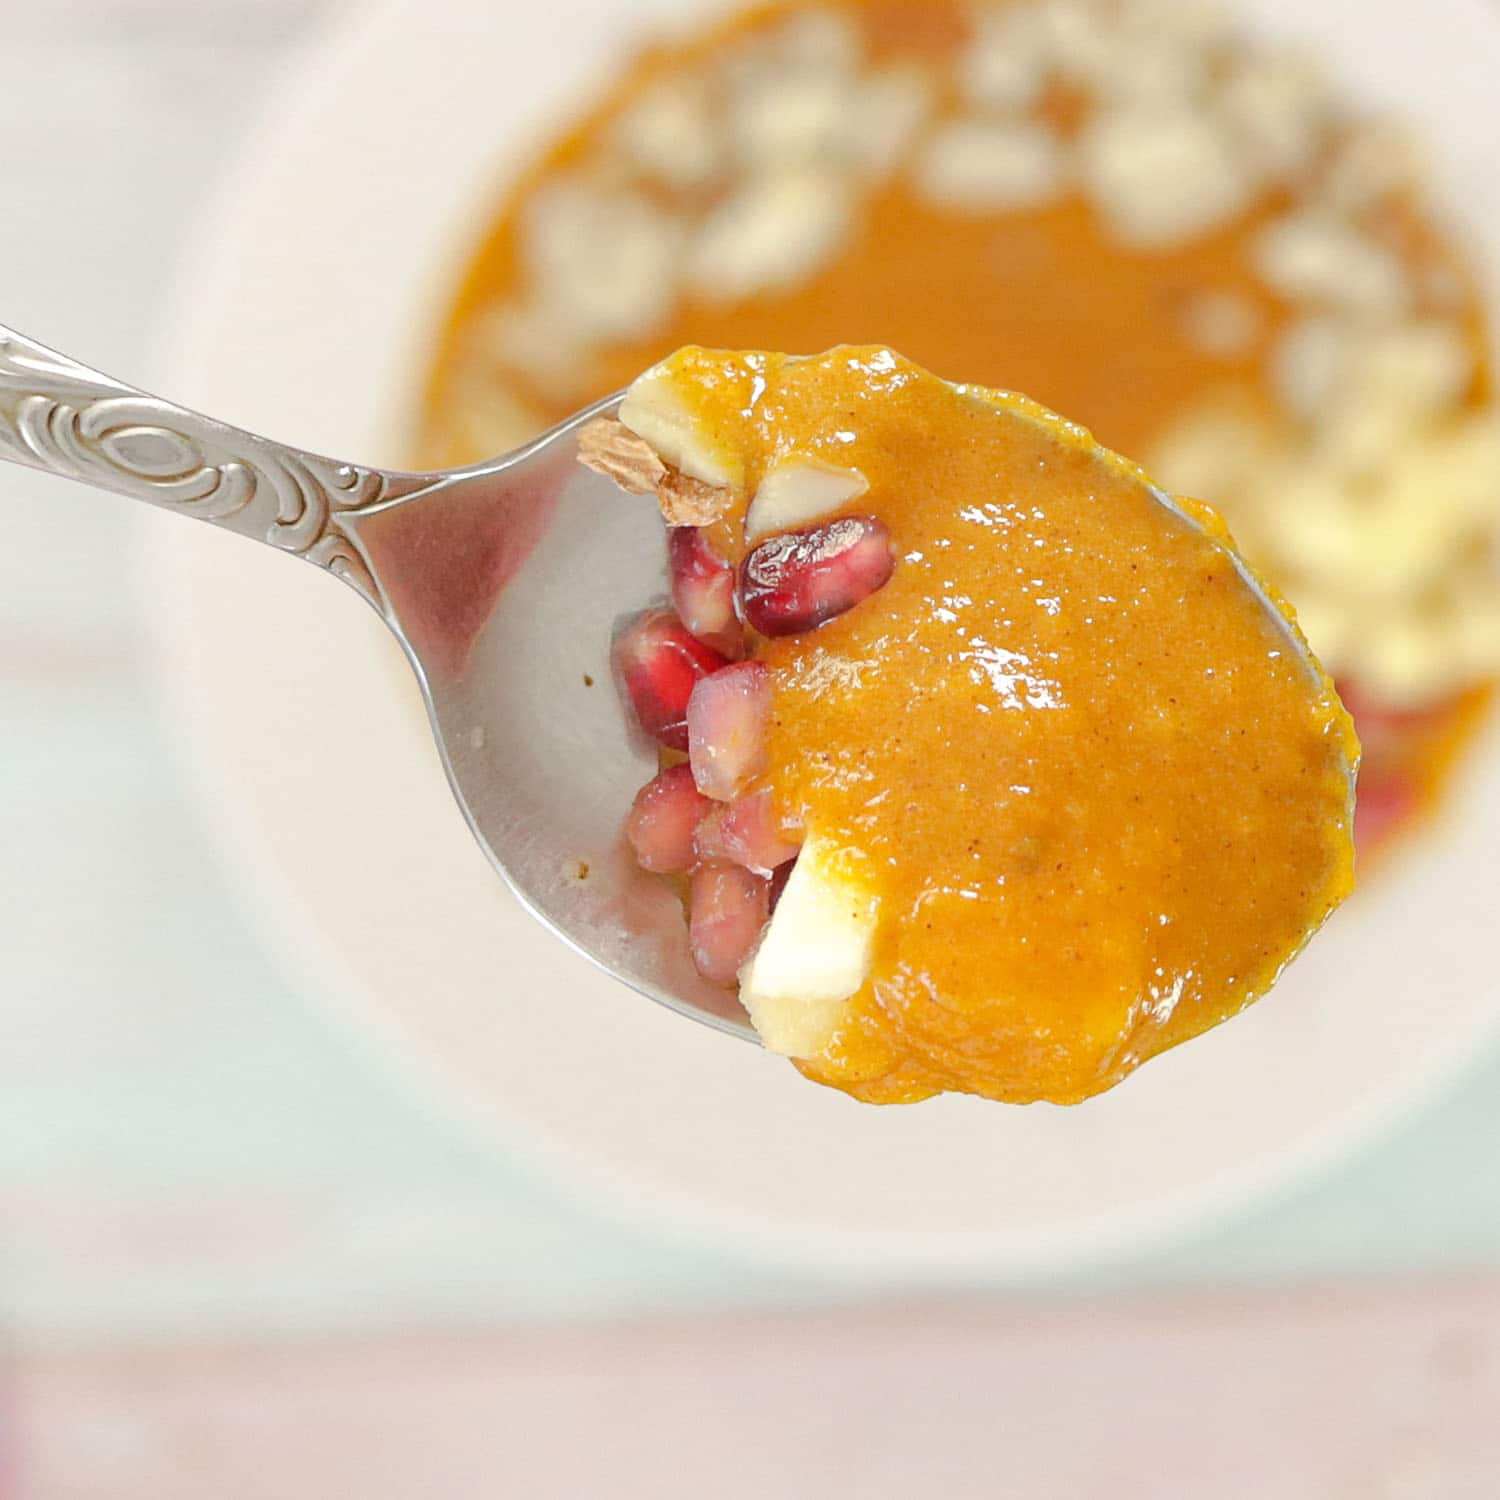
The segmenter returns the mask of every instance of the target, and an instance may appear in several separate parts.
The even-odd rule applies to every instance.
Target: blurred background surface
[[[744,1443],[746,1405],[772,1413],[788,1404],[787,1370],[812,1388],[859,1391],[846,1416],[875,1426],[890,1402],[906,1403],[960,1459],[941,1472],[886,1454],[877,1485],[937,1478],[950,1494],[1010,1494],[975,1478],[986,1424],[930,1397],[946,1381],[983,1383],[1009,1400],[1036,1349],[1053,1350],[1053,1384],[1079,1375],[1087,1401],[1154,1359],[1165,1398],[1215,1402],[1227,1435],[1236,1399],[1323,1388],[1327,1422],[1288,1432],[1286,1453],[1243,1452],[1241,1474],[1260,1488],[1214,1487],[1215,1464],[1144,1482],[1109,1494],[1493,1495],[1500,1455],[1476,1412],[1494,1410],[1500,1351],[1500,1060],[1480,1061],[1465,1086],[1398,1136],[1308,1190],[1148,1259],[1022,1291],[987,1290],[981,1315],[910,1302],[869,1312],[835,1286],[666,1242],[649,1224],[604,1215],[516,1160],[482,1151],[412,1097],[264,952],[194,814],[148,674],[132,556],[145,520],[97,495],[5,468],[0,483],[12,543],[0,555],[0,1017],[0,1304],[14,1365],[6,1427],[19,1495],[409,1495],[440,1473],[432,1493],[586,1494],[584,1471],[546,1422],[559,1403],[603,1423],[631,1387],[640,1409],[620,1475],[669,1461],[674,1405],[727,1444]],[[265,86],[349,7],[347,0],[0,0],[7,85],[0,93],[3,320],[132,380],[152,384],[162,325],[202,191],[242,144]],[[829,1434],[813,1424],[743,1476],[744,1493],[844,1494],[848,1482],[805,1465]],[[715,1472],[686,1462],[656,1486],[638,1477],[592,1494],[670,1494]],[[1062,1488],[1015,1493],[1092,1494],[1109,1476],[1081,1468]],[[524,1481],[527,1427],[551,1479]],[[703,1366],[734,1367],[714,1400],[702,1393]],[[1047,1445],[1033,1435],[1014,1462],[1045,1466]],[[1370,1384],[1329,1391],[1363,1365]]]

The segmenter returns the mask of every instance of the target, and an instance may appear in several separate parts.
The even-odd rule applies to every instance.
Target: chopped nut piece
[[[1454,408],[1469,387],[1473,370],[1471,354],[1459,331],[1440,321],[1401,324],[1350,339],[1338,367],[1318,436],[1321,454],[1351,475],[1380,473],[1382,481],[1388,480],[1392,465],[1414,444],[1419,445],[1432,423]],[[1440,492],[1442,483],[1432,474],[1427,482]],[[1422,525],[1420,516],[1413,516],[1413,524]]]
[[[932,78],[918,68],[898,65],[873,73],[858,87],[848,124],[851,150],[855,163],[871,177],[880,178],[898,167],[933,109],[935,90]]]
[[[713,524],[727,512],[733,502],[733,492],[724,487],[710,485],[675,471],[669,471],[656,491],[664,521],[670,526],[704,526]]]
[[[640,495],[655,494],[668,476],[667,467],[651,446],[615,418],[600,417],[584,427],[578,436],[578,461],[586,467],[611,479],[627,493]]]
[[[1093,80],[1092,87],[1102,100],[1148,108],[1199,104],[1211,81],[1206,58],[1197,51],[1174,43],[1169,39],[1149,32],[1138,36],[1124,36],[1111,47],[1108,67]]]
[[[1046,37],[1046,54],[1059,75],[1073,84],[1087,84],[1110,71],[1110,60],[1113,49],[1120,39],[1118,28],[1108,22],[1101,7],[1082,0],[1043,0],[1040,10],[1041,25]]]
[[[1206,31],[1190,6],[1158,4],[1111,8],[1084,0],[1046,0],[1039,11],[1048,59],[1058,75],[1070,83],[1087,89],[1103,100],[1157,107],[1196,102],[1206,89],[1210,75]]]
[[[1318,69],[1310,61],[1291,53],[1250,54],[1238,63],[1223,89],[1220,108],[1254,170],[1271,177],[1287,177],[1307,169],[1322,143],[1328,115],[1328,93]]]
[[[684,234],[677,220],[637,194],[594,185],[577,175],[552,181],[537,191],[527,204],[522,223],[522,245],[528,269],[540,293],[540,301],[566,317],[565,328],[589,342],[644,337],[668,321],[676,305],[676,272]]]
[[[617,143],[638,169],[674,190],[691,190],[717,179],[723,167],[725,154],[713,120],[710,91],[702,79],[669,80],[653,87],[620,119],[614,131]]]
[[[1085,185],[1115,233],[1127,244],[1146,249],[1173,248],[1227,224],[1249,205],[1253,183],[1226,133],[1211,121],[1184,108],[1126,109],[1107,111],[1093,120],[1080,141],[1080,161]]]
[[[566,310],[534,304],[497,304],[477,314],[470,329],[473,356],[486,363],[509,365],[542,395],[566,399],[574,393],[592,355],[588,342],[572,326]]]
[[[956,121],[937,132],[917,169],[917,188],[929,201],[962,209],[990,211],[1036,206],[1056,196],[1063,184],[1063,156],[1058,140],[1042,126],[1023,123]]]
[[[1391,196],[1409,191],[1420,179],[1425,163],[1420,149],[1407,130],[1392,122],[1378,121],[1363,124],[1348,132],[1331,159],[1320,192],[1331,205],[1345,212],[1361,212]]]
[[[974,38],[959,64],[959,80],[966,96],[975,105],[985,109],[1027,110],[1041,97],[1048,80],[1047,33],[1041,11],[1020,5],[997,11],[985,11],[976,21]]]
[[[598,418],[581,430],[578,441],[578,462],[614,481],[625,493],[656,496],[665,522],[671,526],[700,526],[712,524],[726,512],[732,500],[732,491],[694,479],[668,466],[649,443],[615,418]]]
[[[835,510],[868,492],[870,483],[859,470],[804,459],[792,459],[773,468],[763,479],[747,512],[745,526],[747,540],[755,541],[774,532],[800,528],[822,520]]]
[[[772,37],[774,59],[783,66],[819,72],[852,72],[860,65],[863,50],[859,29],[849,18],[831,10],[808,10],[788,19]]]
[[[1312,421],[1324,412],[1336,388],[1344,365],[1350,331],[1343,320],[1327,315],[1305,317],[1293,324],[1281,337],[1272,355],[1270,368],[1273,388],[1287,410],[1304,421]]]
[[[1405,309],[1411,292],[1400,259],[1354,227],[1316,210],[1296,213],[1265,228],[1256,245],[1257,271],[1271,288],[1290,299],[1372,315],[1394,316]]]
[[[1474,355],[1461,327],[1453,323],[1432,319],[1412,321],[1379,331],[1366,340],[1359,352],[1358,380],[1375,395],[1401,405],[1416,418],[1426,419],[1456,406],[1466,395],[1474,378]]]
[[[1199,496],[1215,504],[1228,503],[1265,466],[1275,438],[1267,421],[1254,412],[1205,406],[1182,415],[1157,442],[1150,456],[1151,472],[1175,493]]]
[[[1179,45],[1196,49],[1205,49],[1224,43],[1230,37],[1230,18],[1224,5],[1217,0],[1122,0],[1120,10],[1124,24],[1137,31],[1153,33],[1170,38]]]
[[[713,486],[735,486],[742,478],[739,459],[711,441],[702,429],[697,415],[686,406],[659,365],[641,375],[632,383],[619,408],[620,422],[647,442],[663,461],[687,476]]]
[[[800,162],[837,159],[844,154],[855,91],[852,82],[831,74],[795,73],[756,79],[744,89],[731,114],[731,136],[737,154],[753,168],[776,168]]]
[[[686,270],[689,286],[699,295],[717,302],[732,302],[760,294],[782,291],[818,273],[843,245],[854,215],[856,188],[843,171],[795,167],[752,179],[713,211],[701,227],[690,250]]]

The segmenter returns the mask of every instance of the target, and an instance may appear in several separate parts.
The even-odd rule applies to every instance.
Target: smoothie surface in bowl
[[[1035,1276],[1136,1255],[1135,1267],[1212,1269],[1204,1256],[1167,1254],[1167,1245],[1323,1174],[1432,1103],[1495,1038],[1500,1012],[1491,946],[1493,851],[1500,843],[1500,745],[1490,738],[1451,775],[1450,813],[1376,872],[1263,1002],[1081,1110],[1003,1109],[956,1097],[901,1111],[868,1111],[721,1037],[639,1004],[563,949],[507,898],[457,819],[416,703],[392,696],[402,673],[377,622],[327,581],[197,528],[162,524],[151,574],[157,649],[175,729],[244,914],[267,934],[299,992],[329,1004],[328,1026],[366,1042],[404,1090],[498,1162],[524,1163],[533,1203],[575,1193],[630,1227],[621,1235],[567,1231],[572,1247],[594,1239],[604,1289],[642,1230],[714,1249],[700,1285],[749,1287],[749,1265],[825,1271],[854,1286]],[[466,259],[528,173],[538,139],[572,128],[650,27],[683,14],[681,0],[556,0],[543,14],[474,0],[397,1],[362,14],[287,86],[245,169],[228,182],[179,314],[171,364],[152,379],[202,408],[322,451],[400,464],[508,446],[536,417],[466,440],[428,428],[421,448],[407,437]],[[1425,175],[1494,287],[1500,284],[1500,211],[1493,194],[1493,79],[1500,74],[1500,21],[1485,0],[1439,0],[1425,9],[1369,0],[1351,29],[1345,7],[1239,0],[1230,13],[1256,37],[1312,51],[1356,108],[1395,109],[1433,143]],[[1326,1234],[1315,1213],[1289,1210],[1218,1243],[1241,1266],[1370,1265],[1375,1173],[1344,1180],[1338,1203],[1362,1202]],[[804,351],[850,335],[889,341],[933,368],[1024,389],[1092,424],[1105,444],[1130,441],[1025,369],[957,363],[908,336],[869,326],[807,339]],[[561,702],[608,687],[608,621],[592,658],[557,679]],[[329,222],[329,183],[359,183],[362,222],[401,226],[401,233],[365,233]],[[493,425],[511,388],[488,358],[471,371],[474,415]],[[441,99],[434,111],[371,111],[371,96]],[[1190,488],[1138,442],[1133,445],[1162,484]],[[627,767],[619,807],[652,771],[646,757]],[[716,343],[751,347],[792,341],[705,331]],[[267,223],[327,225],[327,233],[266,235]],[[620,373],[620,384],[676,345],[665,343]],[[1248,551],[1252,530],[1212,491]],[[600,727],[601,756],[614,756],[618,724]],[[1439,1231],[1413,1229],[1411,1264]],[[991,299],[965,291],[978,317]]]

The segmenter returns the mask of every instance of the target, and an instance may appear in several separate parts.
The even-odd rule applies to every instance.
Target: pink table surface
[[[15,1368],[18,1500],[285,1500],[501,1497],[644,1500],[822,1497],[1056,1500],[1493,1500],[1500,1495],[1500,1281],[1396,1290],[1263,1292],[1227,1298],[914,1306],[859,1313],[325,1344],[23,1355]]]

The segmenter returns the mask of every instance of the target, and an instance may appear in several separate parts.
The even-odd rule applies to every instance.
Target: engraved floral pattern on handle
[[[218,524],[329,569],[381,607],[380,591],[338,518],[423,489],[432,480],[353,466],[280,445],[148,396],[0,326],[0,458],[114,490],[158,506]]]

